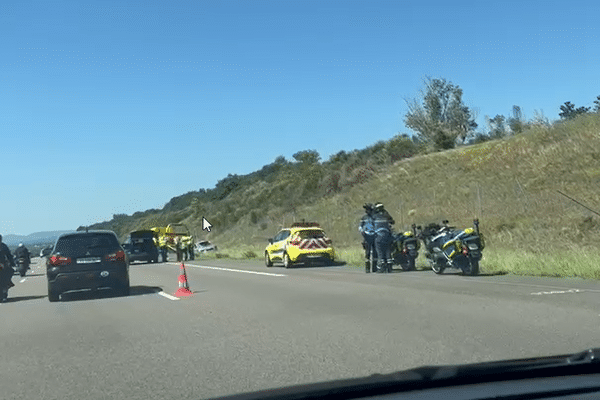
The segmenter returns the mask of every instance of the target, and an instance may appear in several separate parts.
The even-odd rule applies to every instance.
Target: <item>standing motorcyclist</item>
[[[12,277],[14,273],[14,260],[10,251],[7,245],[2,242],[2,235],[0,235],[0,301],[2,302],[6,302],[8,295],[8,289],[14,285],[12,282]]]
[[[363,240],[362,244],[365,251],[365,273],[371,273],[371,267],[374,273],[376,271],[377,261],[377,253],[375,247],[375,239],[376,235],[375,230],[373,216],[373,204],[368,203],[362,206],[365,210],[365,215],[361,218],[359,226],[359,232],[363,235]]]
[[[392,268],[391,248],[393,239],[392,234],[392,226],[395,222],[382,203],[377,203],[374,208],[373,218],[376,235],[375,242],[376,251],[378,256],[378,264],[377,273],[390,273]]]
[[[19,272],[21,276],[25,276],[27,270],[30,269],[30,254],[29,250],[25,247],[23,243],[20,243],[15,251],[15,258],[19,264]]]

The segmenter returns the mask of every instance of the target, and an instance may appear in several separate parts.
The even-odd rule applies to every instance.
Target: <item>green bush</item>
[[[251,251],[247,251],[243,253],[243,257],[248,259],[257,258],[257,256],[255,252]]]

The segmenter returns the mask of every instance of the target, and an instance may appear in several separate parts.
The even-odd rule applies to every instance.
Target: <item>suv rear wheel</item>
[[[59,301],[59,299],[60,293],[54,290],[51,284],[48,284],[48,298],[50,302],[55,302]]]
[[[117,288],[116,292],[118,296],[122,296],[125,297],[130,295],[130,287],[129,283],[127,283]]]

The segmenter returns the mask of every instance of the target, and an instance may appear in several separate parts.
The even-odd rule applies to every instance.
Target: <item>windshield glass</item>
[[[250,391],[383,374],[429,365],[437,366],[572,353],[600,346],[600,7],[598,1],[352,0],[1,0],[0,7],[0,161],[3,185],[0,198],[0,280],[1,399],[208,399]],[[31,253],[29,269],[10,266],[20,243]]]

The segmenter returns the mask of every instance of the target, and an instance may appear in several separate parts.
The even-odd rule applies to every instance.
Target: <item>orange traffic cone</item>
[[[180,270],[180,274],[178,279],[179,283],[179,288],[175,293],[174,295],[178,297],[187,296],[188,296],[192,295],[187,279],[187,275],[185,271],[185,267],[183,263],[181,263]]]

